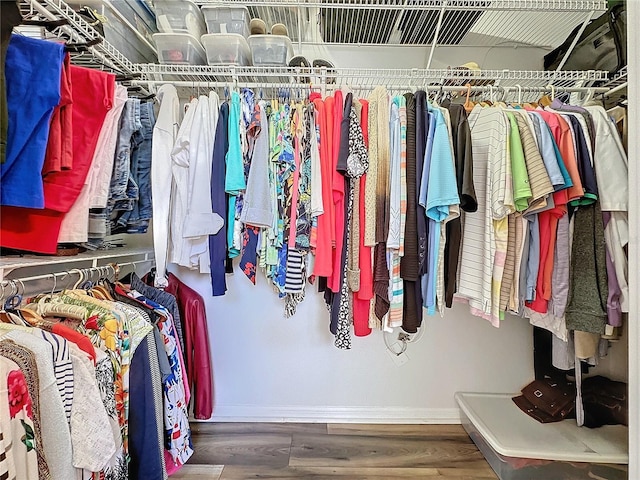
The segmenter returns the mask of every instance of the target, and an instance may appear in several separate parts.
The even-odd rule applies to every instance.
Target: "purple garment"
[[[560,99],[556,99],[551,103],[550,107],[555,110],[560,111],[571,112],[580,114],[584,117],[589,133],[592,150],[595,150],[596,128],[592,117],[588,110],[581,107],[563,103]]]
[[[620,301],[621,290],[617,280],[614,263],[611,257],[608,248],[606,251],[606,263],[608,288],[607,311],[607,323],[612,326],[617,327],[622,326],[622,313]],[[602,211],[604,227],[606,230],[606,228],[611,219],[611,212]]]

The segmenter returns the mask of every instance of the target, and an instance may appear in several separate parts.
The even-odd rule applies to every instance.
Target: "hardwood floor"
[[[179,473],[171,476],[171,480],[241,480],[254,478],[273,479],[308,479],[317,480],[331,478],[355,480],[388,480],[416,478],[431,480],[476,480],[498,478],[460,425],[372,425],[350,424],[288,424],[266,423],[191,423],[195,454]]]

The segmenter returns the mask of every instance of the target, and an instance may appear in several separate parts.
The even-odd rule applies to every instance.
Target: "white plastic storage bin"
[[[206,55],[204,50],[198,39],[188,34],[181,34],[160,33],[152,35],[155,43],[158,55],[158,59],[160,63],[169,64],[179,64],[202,65],[206,65]]]
[[[213,33],[204,35],[200,38],[205,49],[208,64],[212,65],[225,64],[234,64],[243,66],[250,65],[251,56],[248,44],[245,38],[239,34],[217,34]]]
[[[286,66],[288,62],[293,56],[293,49],[291,41],[288,37],[279,35],[251,35],[249,38],[249,43],[251,50],[253,66],[266,65]]]
[[[209,5],[204,5],[202,9],[208,33],[211,34],[217,33],[224,34],[230,34],[232,33],[241,35],[246,38],[250,35],[250,16],[247,7],[229,7]]]
[[[577,426],[575,419],[568,419],[557,423],[541,424],[521,411],[510,398],[518,394],[456,393],[455,398],[460,408],[462,425],[497,475],[500,480],[552,480],[600,478],[608,480],[626,480],[627,476],[624,465],[628,464],[628,428],[621,425],[608,425],[593,429]]]
[[[189,1],[163,0],[156,0],[154,3],[156,15],[156,22],[159,32],[166,33],[187,33],[199,39],[202,35],[206,33],[206,27],[203,15],[197,5]]]

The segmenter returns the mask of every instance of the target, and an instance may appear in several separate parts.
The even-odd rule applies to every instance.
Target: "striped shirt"
[[[389,212],[390,216],[389,229],[387,240],[388,260],[390,267],[389,289],[390,295],[390,304],[387,327],[398,327],[402,325],[403,300],[403,282],[400,276],[400,256],[401,238],[404,231],[401,220],[401,199],[402,181],[401,177],[402,137],[399,104],[398,98],[404,99],[404,97],[397,97],[390,105],[390,193]],[[406,179],[405,181],[405,211],[406,209]]]
[[[476,105],[470,114],[468,120],[471,131],[473,158],[474,184],[478,200],[478,209],[475,214],[466,216],[462,239],[458,295],[469,302],[472,313],[492,321],[493,326],[498,326],[498,320],[491,317],[492,309],[492,278],[495,254],[495,241],[493,225],[493,209],[486,206],[492,206],[492,184],[495,178],[500,178],[505,153],[508,128],[504,114],[499,110]]]
[[[35,330],[43,336],[41,337],[51,345],[52,349],[54,373],[58,390],[61,396],[68,423],[70,422],[74,391],[74,381],[73,368],[69,350],[67,340],[59,336],[44,330]]]
[[[534,139],[534,135],[530,128],[528,123],[523,114],[518,113],[515,116],[517,122],[525,158],[526,165],[532,194],[532,205],[535,201],[545,197],[554,191],[554,189],[537,145]]]

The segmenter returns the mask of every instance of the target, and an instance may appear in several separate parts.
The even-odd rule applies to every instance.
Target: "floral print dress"
[[[42,447],[42,441],[40,436],[38,398],[39,383],[35,358],[23,348],[8,339],[0,342],[0,437],[0,473],[9,480],[18,479],[51,479]],[[27,374],[22,371],[23,367]]]
[[[128,435],[129,367],[131,358],[130,351],[131,343],[128,334],[128,324],[124,324],[127,317],[120,312],[116,312],[110,304],[93,298],[81,293],[70,292],[58,296],[58,300],[68,304],[84,306],[88,311],[88,318],[76,329],[87,336],[96,347],[108,354],[110,362],[111,371],[105,368],[106,364],[96,365],[96,375],[101,393],[105,393],[104,402],[108,414],[118,421],[122,442],[122,448],[118,449],[108,465],[103,471],[93,475],[94,480],[126,480],[128,476]],[[112,388],[108,383],[110,375]]]

